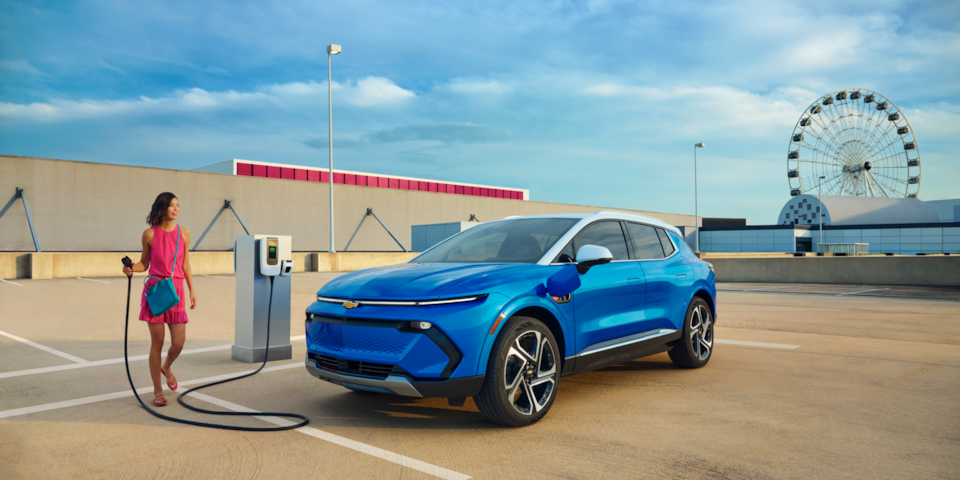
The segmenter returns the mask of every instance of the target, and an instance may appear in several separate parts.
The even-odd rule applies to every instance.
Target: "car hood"
[[[510,263],[505,264],[449,263],[434,263],[426,264],[408,263],[359,271],[339,277],[326,285],[318,291],[318,295],[340,298],[356,299],[410,300],[439,298],[446,291],[459,285],[458,292],[470,289],[469,282],[474,281],[488,289],[491,285],[490,276],[495,275],[503,278],[504,283],[509,282],[513,274],[529,269],[533,265]],[[491,293],[486,291],[473,293]]]

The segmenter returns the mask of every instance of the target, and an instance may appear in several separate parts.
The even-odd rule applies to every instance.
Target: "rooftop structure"
[[[529,190],[474,184],[445,181],[333,169],[334,183],[350,185],[462,195],[523,200],[529,200]],[[297,180],[328,183],[328,169],[287,164],[283,164],[236,159],[226,161],[194,169],[193,171],[234,175]]]
[[[934,223],[942,222],[933,205],[914,198],[903,198],[840,196],[825,195],[821,196],[803,194],[791,198],[783,207],[777,221],[777,225],[819,225],[821,210],[823,217],[823,223],[830,225],[876,225]]]

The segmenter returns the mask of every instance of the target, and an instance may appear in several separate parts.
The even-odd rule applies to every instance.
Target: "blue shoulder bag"
[[[145,295],[153,316],[158,316],[162,315],[170,309],[180,303],[180,299],[176,292],[172,277],[175,274],[176,262],[180,240],[180,231],[178,225],[177,230],[177,238],[172,270],[170,278],[162,278],[154,276],[148,276],[145,283],[151,278],[155,278],[160,280],[148,289]]]

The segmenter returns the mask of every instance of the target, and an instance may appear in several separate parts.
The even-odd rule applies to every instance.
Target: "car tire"
[[[475,403],[482,414],[491,422],[505,426],[518,427],[530,425],[540,420],[549,411],[557,394],[561,360],[556,340],[548,327],[535,318],[518,316],[512,318],[504,325],[491,350],[485,381],[478,395],[474,396]]]
[[[682,335],[675,347],[669,351],[669,357],[675,365],[684,368],[700,368],[707,364],[712,355],[714,342],[714,321],[710,307],[702,298],[694,297],[686,314]]]

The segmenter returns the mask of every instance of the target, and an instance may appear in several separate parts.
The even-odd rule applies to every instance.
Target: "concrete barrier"
[[[342,252],[333,254],[327,253],[314,253],[311,260],[312,264],[316,265],[316,269],[311,271],[352,271],[381,266],[392,265],[406,262],[418,254],[409,252]]]
[[[706,260],[714,264],[718,281],[735,282],[804,283],[825,283],[960,286],[960,256],[923,256],[807,257],[778,256],[762,257],[719,257],[707,256]],[[0,253],[0,278],[46,278],[119,276],[121,265],[120,259],[126,255],[137,261],[141,252],[57,252],[53,253]],[[417,253],[389,252],[349,252],[329,253],[293,252],[295,272],[314,271],[352,271],[402,263],[412,258]],[[193,274],[200,275],[233,274],[233,252],[191,252],[190,257]]]
[[[38,279],[84,277],[108,277],[121,275],[122,264],[121,259],[126,256],[138,262],[142,252],[46,252],[44,253],[0,253],[0,278],[29,278]],[[325,253],[293,252],[294,272],[317,271],[351,271],[406,262],[417,253],[365,252]],[[233,252],[190,252],[190,263],[194,275],[234,274]],[[143,276],[147,273],[137,273],[136,276]]]
[[[715,266],[717,281],[730,282],[811,283],[952,286],[960,286],[960,256],[863,256],[859,257],[800,257],[706,258]]]

